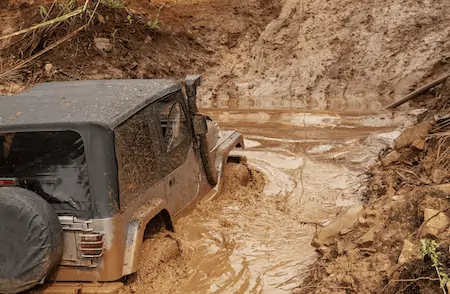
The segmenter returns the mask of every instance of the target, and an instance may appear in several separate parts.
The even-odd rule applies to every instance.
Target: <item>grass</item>
[[[153,29],[153,30],[158,28],[158,25],[160,21],[159,19],[160,13],[164,5],[163,3],[158,9],[157,15],[156,15],[154,19],[150,20],[147,22],[147,26],[151,29]]]
[[[122,9],[126,8],[125,4],[122,1],[118,0],[102,0],[103,4],[104,4],[108,7],[116,9]]]
[[[438,260],[442,253],[438,250],[439,246],[435,240],[425,239],[420,239],[421,247],[421,253],[422,257],[429,256],[432,262],[432,266],[435,270],[438,275],[441,289],[442,289],[444,294],[447,294],[446,289],[446,285],[448,281],[449,283],[449,278],[448,274],[444,271],[443,264]]]

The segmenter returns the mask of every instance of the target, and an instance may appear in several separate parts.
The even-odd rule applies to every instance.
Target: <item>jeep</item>
[[[227,161],[231,149],[244,147],[242,135],[236,132],[220,130],[210,118],[201,114],[196,106],[197,88],[201,82],[201,75],[191,75],[182,83],[172,80],[112,80],[55,82],[43,83],[17,95],[0,97],[0,293],[15,293],[28,290],[47,281],[64,293],[71,284],[91,284],[92,293],[113,293],[123,286],[119,279],[138,271],[142,243],[156,222],[168,230],[174,230],[172,220],[190,204],[217,190],[220,183],[222,167]]]

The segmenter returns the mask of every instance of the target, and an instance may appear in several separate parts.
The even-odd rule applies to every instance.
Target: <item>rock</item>
[[[146,36],[145,40],[144,41],[145,44],[149,44],[153,42],[153,40],[150,36]]]
[[[375,237],[375,228],[372,228],[362,236],[356,240],[356,243],[362,247],[369,247],[373,244]]]
[[[312,242],[312,246],[318,248],[321,246],[326,245],[328,246],[332,244],[336,243],[337,239],[339,236],[340,232],[344,232],[350,228],[352,228],[357,221],[362,211],[362,205],[354,205],[346,210],[346,211],[340,214],[332,221],[326,226],[318,230],[315,237]]]
[[[101,15],[98,15],[97,20],[98,18],[98,22],[102,24],[106,23],[106,22],[105,18]]]
[[[111,44],[110,39],[106,38],[94,38],[94,43],[97,49],[98,49],[105,52],[109,52],[113,49],[113,45]]]
[[[446,184],[436,185],[432,187],[448,195],[450,194],[450,184],[448,183]]]
[[[339,255],[342,255],[351,250],[355,249],[356,245],[352,242],[347,240],[342,240],[344,241],[338,241],[337,244],[337,250]]]
[[[449,225],[450,224],[450,220],[445,213],[432,209],[429,208],[425,208],[424,213],[424,221],[423,232],[425,235],[428,234],[435,236],[444,231]]]
[[[420,139],[416,139],[412,142],[411,146],[412,146],[417,149],[422,150],[423,150],[427,149],[428,145],[424,140]]]
[[[387,154],[382,160],[381,158],[381,162],[383,166],[387,166],[395,162],[400,158],[401,154],[395,150]]]
[[[398,264],[405,264],[411,261],[418,259],[420,259],[420,255],[418,250],[418,246],[409,241],[410,240],[405,239],[401,253],[398,259]]]
[[[438,184],[442,183],[444,179],[448,177],[449,175],[450,174],[446,171],[439,168],[434,168],[432,172],[431,178],[433,182],[433,183]]]
[[[51,63],[47,63],[44,68],[47,73],[50,74],[52,70],[53,67]]]
[[[398,149],[411,145],[411,143],[417,139],[424,139],[427,135],[430,129],[431,129],[432,123],[429,121],[425,121],[405,130],[396,140],[395,138],[395,145],[396,149]]]

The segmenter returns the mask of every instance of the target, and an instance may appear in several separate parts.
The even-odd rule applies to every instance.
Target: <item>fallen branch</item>
[[[71,38],[79,32],[88,26],[88,24],[86,24],[71,32],[61,39],[32,56],[21,62],[9,69],[8,69],[2,73],[0,73],[0,78],[2,78],[8,74],[23,67],[24,66],[28,63],[40,56],[56,47]]]
[[[83,8],[79,8],[69,13],[53,19],[48,21],[43,22],[29,28],[24,29],[4,36],[0,36],[0,40],[6,39],[15,36],[30,32],[45,26],[49,25],[66,20],[83,12]]]
[[[450,77],[450,74],[446,74],[446,75],[438,79],[433,81],[426,85],[414,91],[403,98],[397,101],[392,103],[385,107],[386,109],[395,108],[405,103],[423,93],[424,93],[430,89],[444,82],[446,79]]]

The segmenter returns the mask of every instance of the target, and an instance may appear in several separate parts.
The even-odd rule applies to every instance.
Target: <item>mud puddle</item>
[[[322,113],[274,112],[213,110],[204,113],[221,122],[222,128],[239,130],[245,134],[247,149],[233,152],[247,157],[249,169],[241,165],[227,165],[223,193],[218,198],[200,203],[195,210],[176,221],[176,238],[183,246],[175,264],[161,263],[164,268],[161,276],[149,281],[151,286],[163,293],[284,293],[298,285],[307,271],[307,266],[315,260],[315,253],[310,241],[317,227],[325,224],[344,208],[358,202],[364,177],[362,172],[369,161],[375,159],[384,138],[389,137],[396,123],[396,119],[379,116],[361,116],[332,113]],[[367,135],[376,133],[374,140],[367,140]]]

